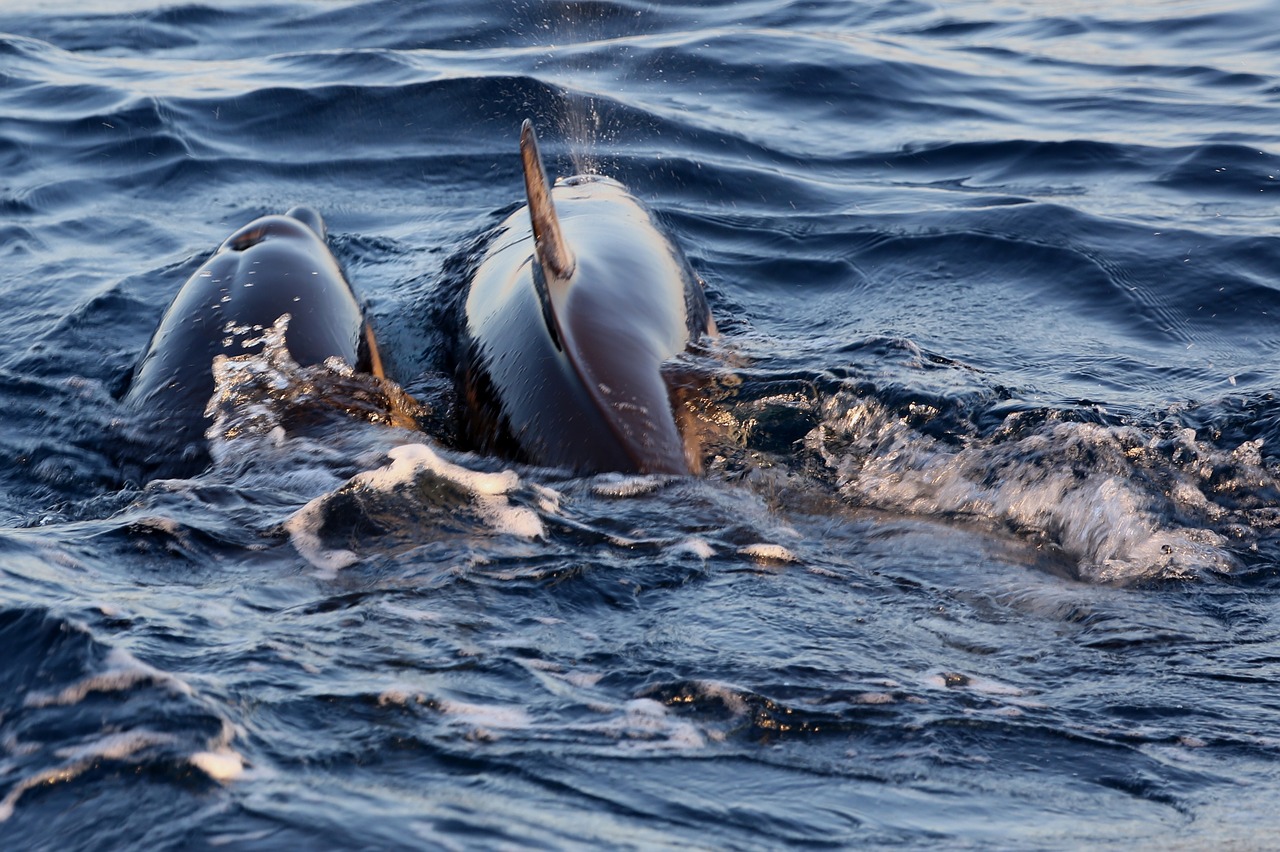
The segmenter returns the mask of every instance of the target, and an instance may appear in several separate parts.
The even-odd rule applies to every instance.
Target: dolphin
[[[383,378],[382,363],[373,334],[364,317],[361,306],[325,241],[326,229],[319,213],[307,207],[295,207],[284,214],[263,216],[234,232],[184,284],[163,316],[136,368],[122,400],[125,409],[147,418],[159,443],[171,444],[189,455],[191,442],[199,440],[210,423],[204,412],[216,388],[212,366],[217,355],[236,356],[261,351],[263,332],[272,329],[284,314],[289,316],[284,345],[299,366],[316,365],[335,355],[357,370]]]
[[[538,465],[567,468],[577,473],[607,472],[686,474],[701,472],[701,460],[694,436],[683,434],[663,367],[701,337],[717,333],[702,286],[683,254],[642,203],[616,180],[596,175],[577,175],[549,184],[531,121],[522,125],[520,144],[527,204],[503,221],[476,269],[464,302],[458,380],[463,437],[480,449]]]

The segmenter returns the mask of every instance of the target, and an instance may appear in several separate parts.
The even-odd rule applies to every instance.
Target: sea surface
[[[0,5],[0,848],[10,849],[669,848],[1275,848],[1280,827],[1280,3],[1243,0],[528,2],[51,0]],[[698,414],[710,434],[704,477],[573,476],[472,453],[456,426],[457,305],[490,231],[523,200],[517,140],[523,118],[534,119],[552,175],[598,172],[620,179],[665,222],[703,280],[721,333],[678,365],[704,378]],[[390,377],[424,406],[413,429],[387,425],[346,398],[360,377],[298,368],[279,348],[219,370],[204,468],[156,475],[158,437],[117,402],[153,329],[179,287],[235,228],[298,204],[313,205],[380,338]]]

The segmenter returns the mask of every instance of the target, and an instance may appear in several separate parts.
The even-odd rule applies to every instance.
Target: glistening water
[[[145,0],[56,0],[0,8],[0,650],[0,843],[7,849],[558,847],[1259,848],[1276,843],[1280,754],[1280,31],[1275,3],[1232,0],[585,2],[237,2],[190,6]],[[523,197],[516,138],[523,118],[535,119],[553,175],[592,169],[623,181],[667,223],[704,281],[722,336],[682,366],[707,376],[708,472],[700,478],[578,477],[469,453],[454,424],[455,307],[485,236]],[[158,480],[147,473],[157,439],[116,401],[169,299],[229,232],[298,203],[323,212],[333,250],[368,307],[393,378],[427,408],[413,430],[361,415],[369,390],[338,365],[300,370],[281,349],[221,370],[207,470]]]

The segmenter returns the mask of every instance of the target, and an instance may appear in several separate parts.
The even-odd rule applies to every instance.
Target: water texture
[[[1280,400],[1280,7],[1242,0],[911,2],[233,2],[204,5],[66,0],[0,9],[0,819],[3,848],[772,848],[785,845],[917,848],[1268,847],[1280,828]],[[679,368],[706,377],[707,472],[703,478],[575,477],[469,453],[454,424],[457,303],[489,231],[521,201],[518,127],[533,118],[552,174],[598,171],[623,181],[667,223],[704,281],[722,336]],[[219,366],[209,437],[210,468],[155,479],[157,438],[116,402],[176,289],[234,228],[297,204],[314,206],[379,335],[390,376],[423,405],[415,427],[377,417],[382,390],[337,365],[299,368],[281,347]]]

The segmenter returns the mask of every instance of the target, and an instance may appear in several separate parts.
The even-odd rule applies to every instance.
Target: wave
[[[144,663],[122,649],[97,641],[85,627],[38,608],[7,608],[0,611],[0,647],[5,648],[6,664],[0,675],[4,693],[0,729],[8,754],[3,771],[4,796],[0,800],[0,821],[18,824],[5,829],[7,837],[41,836],[40,819],[22,819],[27,800],[61,796],[68,787],[97,786],[102,777],[145,774],[178,786],[193,767],[214,781],[224,781],[241,773],[245,761],[232,748],[232,724],[209,707],[185,681]]]
[[[1273,832],[1273,686],[1280,405],[1274,400],[1280,248],[1274,204],[1277,34],[1258,3],[1173,0],[1037,9],[1026,3],[639,2],[423,3],[371,0],[294,4],[82,0],[0,13],[0,238],[6,310],[0,313],[0,490],[3,564],[0,833],[15,848],[91,836],[99,846],[504,844],[664,846],[711,834],[727,845],[1084,845],[1189,842],[1211,847]],[[707,477],[575,477],[455,451],[450,351],[457,300],[485,234],[523,198],[515,135],[525,116],[537,121],[553,173],[595,169],[620,178],[668,223],[706,284],[722,340],[689,360],[709,380]],[[271,357],[221,366],[217,421],[197,468],[140,486],[147,463],[174,464],[159,437],[123,419],[114,397],[178,286],[233,227],[302,202],[317,207],[402,386],[432,409],[391,424],[394,390],[332,364],[309,372]]]
[[[951,517],[1008,528],[1060,550],[1075,563],[1077,576],[1088,580],[1123,583],[1240,572],[1246,554],[1275,533],[1280,517],[1272,508],[1273,495],[1280,494],[1280,471],[1262,459],[1260,439],[1225,450],[1198,438],[1194,429],[1166,426],[1150,430],[1134,426],[1075,422],[1052,413],[1029,417],[1012,413],[990,437],[972,437],[955,444],[929,438],[908,424],[910,420],[858,395],[836,394],[824,404],[823,421],[806,440],[831,469],[842,494],[864,506],[929,516]]]

